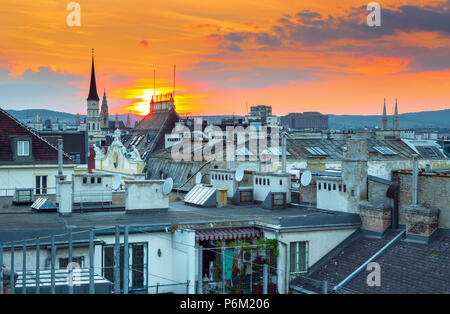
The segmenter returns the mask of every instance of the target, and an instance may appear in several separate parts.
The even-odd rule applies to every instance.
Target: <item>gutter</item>
[[[335,292],[352,279],[360,272],[372,261],[375,259],[396,242],[403,236],[405,235],[406,231],[407,230],[403,230],[388,243],[382,248],[372,256],[364,263],[353,272],[337,285],[333,288],[333,292],[334,290]]]

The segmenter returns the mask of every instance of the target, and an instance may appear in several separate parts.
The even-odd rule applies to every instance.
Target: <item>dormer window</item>
[[[22,141],[17,141],[17,155],[20,156],[29,156],[30,154],[29,145],[29,141],[24,141],[20,140]]]

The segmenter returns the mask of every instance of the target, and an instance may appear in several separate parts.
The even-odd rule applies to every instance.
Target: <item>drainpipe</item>
[[[279,234],[278,230],[275,234],[276,238],[277,241],[285,245],[286,249],[285,263],[286,267],[285,272],[285,294],[288,294],[289,292],[289,271],[290,267],[289,263],[290,259],[289,260],[290,252],[290,247],[289,243],[279,238]]]
[[[407,230],[403,230],[388,243],[371,257],[364,263],[353,272],[337,285],[333,288],[333,292],[334,290],[335,292],[352,279],[360,272],[371,262],[379,256],[386,250],[396,242],[403,236],[405,235],[406,231]]]
[[[419,155],[415,154],[413,156],[413,162],[412,181],[412,205],[416,205],[417,204],[417,200],[418,182],[418,156]]]
[[[287,133],[283,132],[282,137],[282,172],[285,173],[286,173],[287,168],[286,170],[286,134]]]
[[[60,137],[58,140],[58,174],[59,176],[63,175],[63,141]]]

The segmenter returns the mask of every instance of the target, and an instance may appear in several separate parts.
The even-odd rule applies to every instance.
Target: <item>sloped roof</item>
[[[166,133],[170,133],[175,126],[175,122],[178,121],[179,117],[175,110],[174,109],[164,112],[156,112],[148,115],[142,119],[134,129],[130,130],[131,135],[125,140],[124,145],[129,146],[134,145],[141,155],[142,160],[146,158],[148,154],[163,148],[165,139],[164,136]]]
[[[400,240],[395,243],[373,261],[379,263],[381,270],[381,287],[371,287],[367,285],[367,277],[370,272],[363,270],[351,280],[342,287],[348,291],[358,293],[387,293],[391,294],[400,293],[450,293],[450,252],[449,247],[450,235],[441,233],[436,236],[428,245],[408,242]],[[360,237],[355,240],[309,276],[309,278],[320,281],[327,280],[330,286],[334,286],[338,284],[348,276],[397,235],[396,231],[388,231],[384,238],[379,239]]]
[[[324,139],[287,139],[287,151],[291,154],[290,158],[306,158],[319,156],[316,154],[312,154],[316,151],[322,151],[326,154],[320,154],[328,159],[343,159],[343,149],[347,144],[346,140]],[[369,159],[374,160],[410,159],[415,152],[407,145],[403,141],[399,139],[380,140],[376,139],[367,139],[367,143],[368,153],[375,153]],[[395,153],[393,154],[382,154],[379,150],[380,146],[382,148],[387,148]]]
[[[10,139],[11,137],[28,136],[32,138],[32,144],[31,149],[34,160],[26,163],[47,162],[57,163],[58,159],[58,149],[42,137],[7,113],[7,112],[0,108],[0,162],[5,163],[10,163],[15,162],[14,159]],[[72,160],[68,154],[64,153],[63,160],[72,163]]]

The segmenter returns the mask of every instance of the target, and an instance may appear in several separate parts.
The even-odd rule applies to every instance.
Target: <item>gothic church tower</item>
[[[101,118],[99,114],[99,102],[100,100],[98,96],[96,84],[95,70],[94,65],[94,51],[92,51],[92,61],[91,76],[89,94],[87,100],[87,116],[86,121],[87,125],[88,135],[94,137],[101,134],[101,127],[100,129]]]

